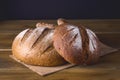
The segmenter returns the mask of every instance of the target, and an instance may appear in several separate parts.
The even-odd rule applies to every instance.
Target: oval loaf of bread
[[[70,63],[75,64],[92,64],[97,62],[99,57],[99,52],[98,41],[99,41],[96,35],[90,30],[81,25],[79,26],[73,25],[68,23],[64,20],[63,19],[59,19],[58,22],[58,27],[56,27],[54,34],[53,41],[54,39],[54,46],[55,48],[58,52],[64,59]]]
[[[50,24],[40,23],[39,23],[35,26],[38,26],[34,29],[27,29],[18,34],[16,38],[15,38],[13,42],[12,47],[13,56],[20,60],[21,61],[25,63],[33,65],[48,66],[56,66],[61,65],[66,63],[66,61],[58,54],[53,45],[53,39],[52,41],[54,30],[54,26]]]

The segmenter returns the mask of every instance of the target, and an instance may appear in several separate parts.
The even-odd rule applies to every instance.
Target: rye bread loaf
[[[53,40],[54,42],[54,46],[55,48],[58,52],[64,59],[70,63],[75,64],[92,64],[97,62],[99,57],[99,52],[98,41],[99,41],[96,35],[89,29],[88,29],[81,25],[79,26],[73,25],[68,23],[64,20],[62,19],[58,19],[58,27],[56,27],[54,34]]]
[[[12,46],[12,50],[13,56],[20,60],[21,61],[27,64],[35,65],[46,66],[56,66],[61,65],[66,63],[66,61],[58,54],[53,45],[53,39],[52,41],[54,30],[54,26],[51,24],[41,23],[39,23],[35,26],[38,26],[34,29],[27,29],[18,34],[14,40]]]

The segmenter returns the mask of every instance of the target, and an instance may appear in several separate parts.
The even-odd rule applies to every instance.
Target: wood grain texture
[[[120,51],[118,51],[112,54],[101,57],[100,61],[97,64],[89,66],[83,66],[81,65],[71,68],[58,72],[54,74],[43,77],[33,72],[24,66],[11,59],[9,56],[11,53],[11,51],[0,51],[0,80],[22,80],[20,79],[29,80],[119,80],[120,78]],[[120,20],[69,20],[69,22],[76,24],[80,24],[80,23],[88,27],[94,31],[95,31],[101,41],[106,44],[116,48],[120,48]],[[34,28],[36,23],[38,22],[45,21],[51,23],[56,23],[55,20],[14,20],[12,21],[0,21],[0,49],[6,49],[11,48],[11,45],[14,38],[19,32],[25,29],[30,27]]]

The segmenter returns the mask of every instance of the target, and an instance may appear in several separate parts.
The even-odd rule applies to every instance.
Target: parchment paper
[[[48,75],[49,74],[54,73],[61,70],[75,66],[74,64],[68,64],[60,66],[53,67],[49,67],[35,66],[26,64],[16,59],[14,56],[10,55],[11,58],[18,62],[22,64],[31,70],[37,73],[42,76]],[[110,53],[117,51],[117,49],[115,49],[103,44],[104,43],[100,43],[100,49],[101,47],[100,52],[100,56],[103,56]]]

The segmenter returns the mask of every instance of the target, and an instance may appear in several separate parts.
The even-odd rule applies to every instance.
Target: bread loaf
[[[33,65],[48,66],[56,66],[61,65],[66,63],[66,61],[58,54],[53,45],[53,39],[52,41],[54,30],[54,26],[50,24],[42,23],[38,23],[36,26],[38,27],[34,29],[27,29],[18,34],[16,38],[15,38],[13,42],[12,47],[13,56],[25,63]]]
[[[90,30],[81,25],[79,26],[73,25],[68,23],[64,20],[63,19],[59,19],[58,22],[58,27],[56,27],[54,34],[53,40],[54,42],[54,46],[55,48],[58,52],[64,59],[70,63],[75,64],[92,64],[97,62],[99,57],[99,52],[98,41],[99,41],[96,35]]]
[[[97,62],[99,58],[99,47],[98,42],[99,44],[99,40],[97,37],[94,32],[89,29],[88,29],[81,25],[74,25],[67,22],[66,20],[62,19],[58,19],[57,23],[59,24],[57,25],[50,24],[44,23],[37,23],[35,29],[27,29],[23,31],[17,35],[13,42],[12,47],[13,56],[25,63],[27,64],[45,66],[56,66],[64,64],[68,62],[74,64],[92,64]]]

